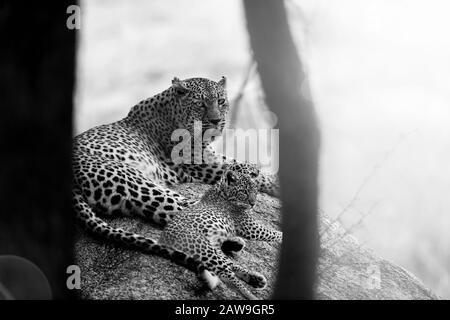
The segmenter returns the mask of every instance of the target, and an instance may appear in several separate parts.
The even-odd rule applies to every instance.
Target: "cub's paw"
[[[248,284],[257,289],[263,289],[265,288],[267,284],[267,280],[265,276],[257,272],[249,272],[248,277]]]
[[[228,239],[223,242],[221,246],[222,251],[226,254],[231,255],[237,254],[238,253],[243,250],[245,246],[245,242],[242,238],[238,237],[233,237],[235,238]]]
[[[208,270],[205,269],[202,273],[198,275],[199,280],[211,290],[215,289],[220,283],[221,282],[219,278],[213,273]]]

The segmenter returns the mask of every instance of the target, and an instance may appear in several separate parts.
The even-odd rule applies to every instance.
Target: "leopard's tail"
[[[202,262],[180,251],[159,243],[155,240],[141,235],[126,231],[120,228],[115,228],[111,226],[105,221],[98,217],[80,193],[74,191],[73,196],[73,207],[75,211],[77,219],[86,230],[95,236],[120,245],[124,245],[132,249],[147,253],[158,255],[168,259],[198,274],[202,274],[205,268]]]

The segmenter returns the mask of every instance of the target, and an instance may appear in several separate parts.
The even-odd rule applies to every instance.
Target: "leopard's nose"
[[[253,208],[255,206],[256,202],[256,198],[252,198],[254,197],[250,198],[249,199],[249,203]]]
[[[212,124],[217,125],[220,121],[222,119],[218,118],[216,119],[209,119],[209,120]]]

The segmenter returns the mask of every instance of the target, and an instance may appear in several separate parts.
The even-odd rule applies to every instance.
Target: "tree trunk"
[[[268,106],[278,117],[278,124],[280,131],[280,165],[279,176],[281,185],[282,215],[282,229],[284,233],[277,284],[275,290],[274,299],[314,299],[318,245],[317,216],[318,186],[319,134],[312,102],[301,93],[301,88],[306,85],[305,75],[290,31],[283,1],[275,0],[260,1],[256,0],[244,0],[245,13],[251,45],[257,64]]]
[[[66,268],[73,263],[73,230],[71,200],[71,159],[72,115],[76,38],[74,30],[70,30],[66,27],[67,7],[75,2],[60,1],[49,4],[38,2],[23,3],[14,1],[0,4],[0,36],[2,43],[0,53],[0,93],[2,109],[0,120],[0,144],[2,163],[0,167],[0,201],[2,205],[0,217],[0,255],[16,255],[29,260],[35,264],[42,270],[49,281],[53,297],[59,299],[72,296],[66,287]]]

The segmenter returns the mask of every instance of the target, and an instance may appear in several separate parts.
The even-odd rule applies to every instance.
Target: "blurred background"
[[[291,27],[308,74],[312,94],[322,130],[320,205],[322,212],[339,221],[363,243],[385,258],[393,261],[412,272],[439,295],[450,299],[450,37],[449,2],[444,0],[339,0],[286,0]],[[239,92],[251,63],[251,58],[241,0],[179,0],[165,1],[81,0],[82,21],[79,40],[76,106],[76,134],[94,126],[122,119],[134,104],[167,88],[173,78],[206,77],[218,81],[223,74],[227,77],[229,98],[233,99]],[[264,128],[273,126],[277,119],[264,108],[257,76],[251,73],[236,112],[238,128]]]

